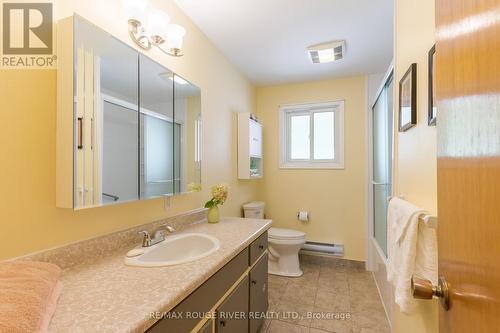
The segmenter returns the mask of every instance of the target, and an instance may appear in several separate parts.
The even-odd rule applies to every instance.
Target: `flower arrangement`
[[[193,192],[200,192],[202,188],[200,183],[198,183],[192,182],[194,183],[190,183],[187,185],[188,191]]]
[[[228,186],[224,184],[220,184],[213,186],[211,190],[212,195],[212,199],[211,199],[205,203],[205,208],[209,208],[220,205],[223,205],[227,198],[229,189],[229,186]]]
[[[207,219],[209,223],[215,223],[219,222],[219,216],[218,205],[223,205],[226,200],[228,196],[229,186],[222,184],[217,185],[213,186],[211,191],[212,195],[211,199],[205,203],[205,208],[209,208],[208,212]]]

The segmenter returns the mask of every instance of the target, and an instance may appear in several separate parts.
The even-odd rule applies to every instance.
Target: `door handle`
[[[449,292],[450,288],[445,278],[442,276],[439,277],[437,286],[432,285],[431,281],[424,279],[419,278],[412,276],[411,281],[411,288],[413,297],[419,299],[431,299],[434,297],[439,298],[440,303],[443,308],[447,311],[450,307],[450,303]]]

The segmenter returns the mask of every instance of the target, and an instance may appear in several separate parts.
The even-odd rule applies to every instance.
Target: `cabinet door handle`
[[[77,120],[77,147],[78,149],[82,149],[83,147],[83,117],[78,117]]]
[[[263,248],[264,250],[264,245],[261,244],[257,247],[262,250]]]
[[[255,280],[251,280],[251,283],[254,285],[258,284],[257,283],[257,281]]]

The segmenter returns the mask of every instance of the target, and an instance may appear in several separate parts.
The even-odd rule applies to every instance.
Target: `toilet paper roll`
[[[304,222],[308,222],[309,218],[308,212],[306,211],[300,211],[297,215],[297,216],[299,220]]]

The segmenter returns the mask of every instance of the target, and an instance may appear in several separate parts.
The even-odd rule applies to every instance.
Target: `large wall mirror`
[[[201,190],[201,94],[199,88],[80,17],[74,15],[74,48],[73,52],[74,66],[74,176],[73,185],[74,189],[73,208],[85,208]]]

